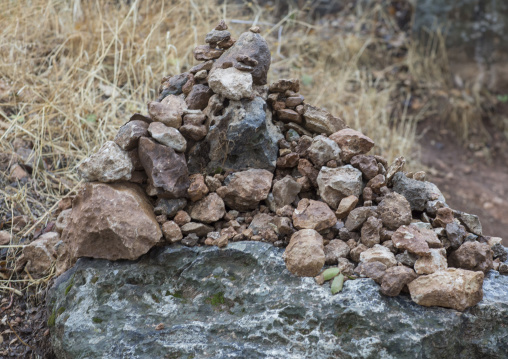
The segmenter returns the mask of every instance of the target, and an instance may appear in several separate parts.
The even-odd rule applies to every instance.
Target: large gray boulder
[[[135,262],[80,259],[75,267],[57,279],[49,294],[51,335],[57,358],[250,358],[505,358],[508,345],[508,277],[492,271],[487,274],[484,284],[484,298],[479,304],[462,312],[443,308],[418,306],[406,295],[387,297],[380,294],[378,285],[370,278],[347,281],[342,292],[332,297],[328,283],[319,287],[312,278],[300,278],[290,274],[283,263],[282,250],[263,242],[236,242],[223,249],[215,247],[185,247],[177,245],[156,249]]]

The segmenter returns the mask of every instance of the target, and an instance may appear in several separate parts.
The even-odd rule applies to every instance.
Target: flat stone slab
[[[318,286],[312,278],[301,278],[291,275],[285,267],[282,257],[283,250],[262,242],[236,242],[223,249],[215,247],[186,247],[178,245],[155,249],[136,261],[116,261],[80,259],[74,267],[56,280],[49,297],[51,315],[50,322],[52,341],[58,358],[351,358],[506,358],[508,345],[508,278],[490,270],[484,282],[484,298],[479,304],[463,312],[442,308],[421,307],[412,302],[408,295],[385,297],[379,293],[379,286],[370,279],[347,281],[342,292],[332,297],[329,284]]]

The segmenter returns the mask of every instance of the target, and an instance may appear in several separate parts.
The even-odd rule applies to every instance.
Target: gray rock
[[[484,298],[479,304],[461,313],[450,309],[418,306],[405,295],[387,297],[379,294],[379,286],[370,279],[346,280],[342,293],[332,296],[327,285],[317,286],[312,278],[301,278],[291,275],[285,267],[281,250],[264,242],[236,242],[223,249],[215,247],[185,247],[177,245],[154,250],[136,262],[80,259],[75,267],[56,280],[48,299],[50,313],[54,313],[55,323],[50,329],[52,342],[58,359],[98,358],[164,358],[225,358],[229,357],[260,358],[457,358],[459,354],[463,358],[504,358],[508,344],[505,325],[508,321],[508,277],[490,271],[484,281]],[[159,331],[154,330],[161,322],[166,327]]]
[[[412,210],[423,211],[428,201],[438,200],[444,203],[446,202],[444,197],[437,187],[432,182],[425,182],[407,178],[403,172],[399,172],[394,175],[392,182],[393,182],[393,190],[398,193],[403,195],[409,201]]]
[[[498,258],[503,262],[505,262],[508,258],[508,253],[505,248],[500,244],[498,243],[494,245],[491,248],[493,252],[493,257],[494,259]]]
[[[78,172],[85,181],[91,182],[95,181],[106,182],[127,181],[131,179],[131,174],[134,168],[131,160],[127,152],[122,150],[114,141],[107,141],[99,150],[99,151],[83,161],[78,167]]]
[[[308,157],[314,165],[320,167],[324,165],[331,160],[336,160],[340,161],[340,153],[341,151],[338,145],[332,140],[324,136],[320,135],[314,138],[312,143],[308,150]]]
[[[481,236],[482,234],[482,226],[481,224],[478,216],[469,214],[464,212],[454,211],[454,216],[459,219],[459,221],[463,224],[467,231],[468,231],[476,235]]]
[[[278,151],[277,141],[283,137],[279,130],[273,125],[271,118],[271,112],[267,110],[266,102],[261,97],[257,97],[253,100],[231,101],[229,106],[225,108],[222,115],[212,116],[210,129],[205,139],[191,150],[189,157],[189,168],[191,173],[200,173],[204,167],[210,174],[223,170],[239,171],[251,168],[264,169],[274,172]]]
[[[187,200],[183,198],[175,199],[157,199],[154,211],[155,215],[166,215],[170,218],[173,218],[179,210],[184,209],[187,203]]]
[[[317,178],[317,182],[319,189],[319,195],[332,209],[336,210],[341,200],[346,197],[353,195],[357,197],[361,195],[363,189],[362,172],[349,165],[338,167],[339,168],[322,167]]]

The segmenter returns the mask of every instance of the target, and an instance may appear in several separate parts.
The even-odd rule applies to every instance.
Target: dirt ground
[[[421,163],[428,167],[429,180],[435,183],[443,193],[451,208],[480,216],[484,235],[501,237],[505,246],[508,246],[508,144],[501,134],[489,123],[489,119],[485,119],[484,125],[490,136],[489,140],[480,148],[472,142],[464,144],[460,142],[451,130],[440,128],[438,120],[430,118],[419,124],[418,133],[426,133],[419,141],[421,148]],[[499,111],[507,110],[500,107]]]

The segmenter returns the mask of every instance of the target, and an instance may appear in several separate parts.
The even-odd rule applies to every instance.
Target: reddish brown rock
[[[294,202],[297,196],[300,192],[302,187],[300,183],[296,182],[291,176],[287,176],[282,179],[276,182],[273,186],[272,194],[273,196],[273,206],[270,206],[272,211],[275,212],[279,209]]]
[[[367,219],[372,216],[377,216],[376,207],[359,207],[350,212],[345,223],[347,230],[351,232],[356,231],[361,228],[361,227]]]
[[[301,95],[297,95],[293,96],[286,98],[285,103],[287,107],[295,107],[302,104],[304,100],[304,97]]]
[[[330,138],[336,142],[339,146],[341,150],[341,157],[343,161],[348,162],[356,155],[365,154],[369,152],[374,145],[374,142],[368,137],[357,131],[350,129],[344,129],[330,135]]]
[[[295,228],[300,229],[313,229],[317,231],[321,231],[327,228],[333,227],[337,221],[337,219],[333,211],[328,207],[327,203],[306,199],[301,199],[297,208],[294,212],[292,217]]]
[[[393,192],[394,193],[387,194],[379,204],[377,210],[378,213],[385,227],[392,230],[397,230],[401,226],[410,224],[412,219],[412,214],[409,202],[407,201],[405,197],[397,193]]]
[[[359,198],[353,195],[352,195],[342,199],[339,204],[337,211],[335,213],[338,219],[342,219],[347,217],[349,213],[353,210],[358,202]]]
[[[297,79],[279,79],[279,80],[269,85],[269,92],[283,93],[288,90],[290,90],[294,92],[299,92],[300,86],[299,80]]]
[[[378,165],[376,160],[374,156],[364,155],[357,155],[352,157],[350,162],[352,166],[358,169],[362,172],[365,179],[370,180],[375,177],[378,173]]]
[[[216,193],[210,193],[209,195],[195,203],[191,208],[190,213],[191,218],[198,221],[205,223],[210,223],[215,222],[223,218],[226,212],[224,202]]]
[[[203,174],[194,174],[189,177],[190,181],[190,185],[187,191],[188,195],[192,202],[195,202],[201,199],[208,194],[209,190],[205,183]]]
[[[303,229],[293,234],[289,243],[283,255],[284,260],[287,268],[292,274],[303,277],[314,277],[318,275],[325,263],[325,256],[322,236],[319,233],[312,229]]]
[[[436,217],[433,223],[435,227],[441,227],[445,228],[447,224],[449,224],[453,223],[454,219],[453,210],[447,207],[444,207],[442,208],[437,209],[436,213]]]
[[[414,268],[417,274],[421,275],[424,274],[431,274],[443,270],[447,269],[448,265],[446,255],[446,251],[443,247],[439,249],[430,249],[430,255],[418,258],[414,264]]]
[[[387,185],[386,184],[386,179],[384,175],[380,174],[379,174],[374,177],[367,183],[367,187],[372,189],[373,191],[374,192],[378,194],[381,193],[381,188],[382,188]]]
[[[179,210],[176,214],[173,220],[178,226],[182,226],[190,222],[191,220],[191,219],[190,215],[186,212],[182,210]]]
[[[282,157],[278,157],[276,161],[276,167],[279,168],[291,168],[296,167],[299,163],[299,155],[296,153],[292,152]]]
[[[208,86],[200,84],[197,84],[192,87],[192,89],[186,98],[186,103],[189,109],[196,109],[203,110],[207,107],[209,99],[213,94],[212,90]]]
[[[178,225],[173,221],[168,221],[162,224],[162,232],[166,241],[170,243],[175,243],[180,241],[183,237],[182,233]]]
[[[493,253],[489,245],[485,243],[475,242],[466,242],[456,250],[452,252],[448,259],[449,265],[453,267],[465,269],[473,271],[479,271],[486,272],[493,268]]]
[[[357,197],[361,195],[363,187],[362,176],[362,172],[349,165],[336,168],[322,167],[317,178],[317,182],[319,189],[319,196],[332,208],[336,209],[343,198],[353,195]]]
[[[37,278],[49,273],[50,270],[57,257],[57,253],[55,247],[60,239],[60,234],[55,232],[47,232],[39,237],[38,239],[32,242],[23,249],[24,258],[27,262],[26,268],[33,277]]]
[[[300,124],[302,123],[302,119],[300,115],[295,111],[290,109],[279,109],[277,112],[278,119],[284,122],[294,122]]]
[[[188,171],[184,153],[177,153],[170,147],[158,144],[152,140],[147,138],[141,138],[139,142],[139,156],[143,164],[145,170],[153,186],[164,191],[164,196],[171,198],[178,198],[186,196],[189,183]]]
[[[395,296],[399,295],[404,286],[408,284],[418,277],[417,276],[413,269],[403,266],[395,266],[387,269],[381,283],[381,287],[380,292],[387,296]]]
[[[158,242],[162,236],[161,231],[155,217],[153,208],[143,191],[136,184],[124,183],[107,184],[99,183],[86,183],[73,202],[73,207],[69,222],[62,235],[62,240],[67,244],[71,258],[75,259],[82,257],[102,258],[110,260],[127,259],[133,260],[144,254]]]
[[[425,238],[425,234],[421,233],[419,229],[412,226],[407,226],[403,225],[392,234],[392,241],[395,247],[401,250],[407,250],[408,252],[416,254],[422,256],[426,256],[430,255],[430,249],[427,242]]]
[[[129,151],[137,147],[139,138],[144,136],[148,136],[148,123],[140,120],[135,120],[127,123],[122,126],[119,130],[114,140],[114,141],[122,150]]]
[[[207,61],[216,59],[220,57],[224,52],[223,50],[216,49],[211,47],[208,45],[200,45],[195,48],[193,52],[194,56],[195,59],[199,61]]]
[[[482,290],[484,275],[482,272],[475,272],[461,269],[449,268],[448,269],[436,272],[432,274],[419,277],[408,284],[408,286],[412,300],[416,303],[423,306],[438,306],[455,309],[461,311],[467,308],[475,305],[483,299],[483,290]]]
[[[381,284],[382,281],[388,267],[383,263],[378,261],[374,261],[372,262],[362,262],[355,268],[354,272],[359,275],[363,277],[367,277],[373,279],[376,283]]]
[[[362,253],[369,249],[369,248],[364,245],[360,243],[350,250],[350,256],[352,260],[356,262],[360,262],[360,258]],[[352,241],[356,243],[357,242],[352,239],[351,238],[348,242],[348,246],[349,244],[351,249],[351,245],[353,245]]]
[[[340,258],[345,258],[349,255],[350,249],[348,245],[344,241],[336,239],[337,240],[332,240],[324,247],[325,257],[326,264],[337,264]]]
[[[148,110],[149,114],[153,121],[157,121],[161,122],[167,126],[172,127],[177,129],[181,127],[183,111],[188,107],[182,97],[173,95],[169,95],[160,102],[148,102]]]
[[[366,246],[370,248],[377,244],[381,243],[380,236],[380,231],[382,227],[382,223],[381,220],[373,216],[370,216],[363,225],[361,229],[361,242]]]
[[[260,201],[265,200],[268,196],[272,184],[273,174],[267,170],[257,169],[252,169],[245,171],[237,172],[227,177],[225,181],[226,186],[217,189],[217,193],[223,198],[228,207],[240,211],[248,211],[256,208]]]

